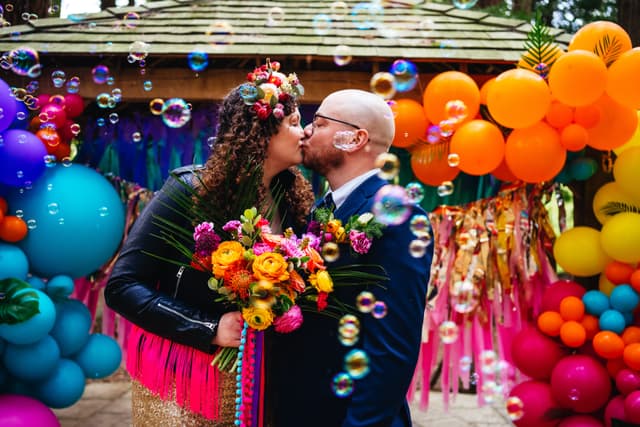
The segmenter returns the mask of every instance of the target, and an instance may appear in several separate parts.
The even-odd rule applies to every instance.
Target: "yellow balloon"
[[[609,296],[616,285],[615,285],[607,279],[606,275],[604,272],[600,274],[599,279],[598,289],[607,296]]]
[[[579,226],[565,231],[557,237],[553,247],[553,252],[556,262],[567,272],[576,276],[586,277],[595,275],[601,273],[611,260],[604,251],[601,244],[601,239],[600,232],[592,227],[583,226]]]
[[[613,168],[613,174],[615,181],[619,184],[623,191],[630,195],[632,198],[640,199],[640,146],[625,149],[616,159]]]
[[[608,208],[614,207],[611,204],[620,204],[637,207],[640,211],[640,200],[632,197],[626,193],[616,181],[612,181],[601,186],[594,195],[592,205],[593,211],[600,224],[605,224],[612,216],[616,212],[610,212]]]
[[[636,264],[640,259],[640,213],[624,212],[616,215],[611,218],[603,225],[600,235],[602,247],[605,253],[610,257],[618,261]]]
[[[637,111],[638,121],[638,126],[635,132],[629,140],[624,144],[614,149],[615,154],[618,155],[625,150],[632,147],[640,146],[640,111]]]

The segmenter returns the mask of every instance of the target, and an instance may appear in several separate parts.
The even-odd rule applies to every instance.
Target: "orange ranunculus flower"
[[[326,225],[326,232],[333,234],[335,234],[337,231],[342,225],[341,221],[337,219],[333,219],[335,220],[328,221]]]
[[[344,227],[340,226],[336,231],[334,234],[335,236],[335,242],[338,243],[342,243],[346,242],[347,236],[346,232]]]
[[[314,272],[319,269],[325,269],[324,260],[320,254],[314,249],[309,246],[305,250],[305,254],[309,256],[309,260],[307,262],[307,268],[309,272]]]
[[[252,269],[253,267],[253,272],[257,279],[275,283],[287,280],[289,277],[288,264],[284,257],[280,254],[271,252],[266,252],[259,255],[254,259]]]
[[[219,278],[224,276],[227,270],[234,266],[234,264],[243,259],[244,255],[244,247],[239,242],[233,241],[226,241],[221,243],[212,255],[212,264],[214,277],[215,276]]]
[[[312,273],[309,277],[310,283],[320,292],[324,292],[329,293],[333,291],[333,282],[329,272],[325,270],[321,270],[316,273]]]
[[[300,275],[299,273],[294,270],[289,271],[289,288],[298,293],[302,293],[303,292],[305,288],[305,284],[304,280]]]
[[[243,319],[247,322],[249,326],[257,330],[263,330],[269,327],[272,323],[274,319],[274,314],[270,309],[261,307],[248,307],[242,309],[242,315]]]

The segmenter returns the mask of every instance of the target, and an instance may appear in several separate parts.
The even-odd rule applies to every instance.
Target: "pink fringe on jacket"
[[[211,366],[212,355],[158,336],[132,325],[128,341],[128,348],[127,369],[132,378],[138,381],[144,386],[164,400],[174,399],[178,405],[212,420],[218,419],[220,412],[220,400],[218,394],[220,379],[221,375],[216,367]]]

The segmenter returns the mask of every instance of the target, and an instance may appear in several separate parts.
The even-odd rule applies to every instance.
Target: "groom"
[[[411,419],[406,397],[418,356],[433,247],[429,246],[425,256],[414,258],[409,251],[409,243],[416,238],[407,223],[385,227],[383,237],[375,239],[370,252],[354,260],[345,251],[335,264],[366,264],[383,266],[390,280],[383,283],[384,287],[367,288],[377,299],[386,303],[387,315],[377,319],[370,314],[361,314],[359,339],[354,346],[344,346],[339,342],[338,321],[327,316],[306,314],[301,328],[295,332],[277,337],[274,346],[273,360],[274,394],[274,427],[302,427],[411,426]],[[302,148],[304,166],[326,177],[335,208],[334,215],[345,224],[352,215],[371,212],[375,193],[389,182],[379,177],[375,164],[377,156],[388,151],[395,132],[393,113],[384,100],[374,94],[359,90],[343,90],[330,94],[321,104],[312,123],[305,128],[306,137]],[[335,375],[345,371],[345,355],[355,349],[364,350],[368,358],[369,373],[361,379],[354,379],[352,389],[346,386],[337,394],[332,387]],[[355,298],[362,289],[355,289],[334,289],[335,297],[347,304],[356,305]],[[340,139],[342,150],[334,146],[334,137]],[[413,207],[413,214],[426,214],[418,207]]]

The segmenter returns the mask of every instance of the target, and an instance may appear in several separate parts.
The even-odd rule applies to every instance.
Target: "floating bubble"
[[[502,386],[495,381],[491,380],[485,380],[483,383],[481,388],[484,401],[490,404],[494,402],[495,400],[500,398],[502,394]]]
[[[66,80],[66,74],[64,71],[60,70],[55,70],[51,73],[51,77],[53,85],[57,88],[61,88],[64,84]]]
[[[25,89],[26,89],[27,92],[31,94],[35,93],[39,88],[39,82],[36,80],[34,80],[29,82]]]
[[[372,316],[377,319],[381,319],[384,318],[387,314],[387,306],[385,302],[383,301],[376,301],[371,312]]]
[[[206,69],[209,63],[208,56],[206,52],[200,51],[191,51],[188,56],[187,59],[190,69],[196,72],[200,72]]]
[[[275,26],[279,25],[284,21],[285,17],[285,11],[280,7],[272,7],[268,12],[267,21],[266,26]]]
[[[239,87],[239,93],[244,102],[248,105],[252,105],[258,95],[258,90],[255,85],[247,83],[244,84]]]
[[[464,101],[458,100],[450,100],[445,105],[445,109],[444,113],[446,117],[455,121],[460,122],[464,120],[468,117],[468,108]]]
[[[180,98],[172,98],[165,102],[162,114],[162,120],[168,127],[175,128],[179,128],[185,125],[191,118],[191,110],[186,102]]]
[[[362,291],[356,298],[356,306],[360,312],[365,313],[369,313],[373,310],[376,299],[374,294],[368,291]]]
[[[336,20],[342,20],[348,13],[349,7],[346,2],[342,1],[334,1],[330,6],[331,19]]]
[[[207,137],[207,147],[211,148],[210,149],[214,146],[216,141],[216,137],[211,136],[213,137]]]
[[[122,20],[125,27],[125,28],[130,29],[135,29],[138,25],[140,21],[140,16],[138,13],[134,12],[129,12],[124,15]]]
[[[112,98],[116,103],[121,101],[122,99],[122,90],[119,88],[114,88],[111,92]]]
[[[459,166],[460,162],[460,158],[459,154],[455,153],[450,153],[447,158],[447,164],[451,167],[455,167]]]
[[[409,244],[409,252],[412,257],[417,258],[421,258],[426,254],[426,250],[429,244],[423,240],[419,239],[413,239]]]
[[[70,130],[73,135],[76,136],[81,132],[81,127],[79,124],[75,123],[74,123],[70,125]]]
[[[52,215],[56,215],[59,211],[59,207],[58,203],[54,202],[52,202],[47,205],[48,211],[48,213]]]
[[[495,351],[491,350],[485,350],[480,353],[479,358],[480,371],[487,375],[496,373],[498,366],[498,356]]]
[[[37,51],[29,47],[23,46],[10,50],[6,58],[11,65],[11,68],[14,73],[21,76],[31,76],[35,67],[39,66],[39,56]]]
[[[27,227],[29,230],[33,230],[37,228],[37,221],[34,219],[30,219],[26,221]]]
[[[332,390],[336,396],[342,398],[350,396],[353,392],[353,379],[346,373],[339,373],[334,376],[332,383]]]
[[[511,421],[516,421],[522,418],[524,414],[524,405],[521,399],[517,396],[511,396],[506,399],[505,404],[505,408],[508,416]]]
[[[338,330],[339,340],[343,346],[353,346],[358,341],[360,332],[360,321],[355,315],[351,314],[347,314],[340,318],[339,323]]]
[[[152,90],[153,89],[153,85],[152,81],[148,80],[143,82],[143,89],[148,92]]]
[[[346,131],[336,131],[333,137],[332,144],[337,149],[348,152],[352,151],[353,149],[357,147],[357,142],[355,139],[355,132],[348,130]]]
[[[344,364],[345,371],[354,379],[360,379],[366,376],[370,371],[369,364],[369,360],[368,356],[364,350],[358,349],[354,349],[345,355]]]
[[[390,72],[394,77],[394,87],[397,92],[406,92],[411,90],[416,86],[418,79],[418,71],[416,65],[412,62],[402,59],[398,59],[391,64]]]
[[[478,2],[478,0],[453,0],[453,4],[456,8],[465,10],[468,9],[473,8]]]
[[[321,250],[321,254],[325,261],[330,262],[335,262],[340,256],[340,251],[338,245],[334,242],[327,242],[323,244]]]
[[[447,320],[448,321],[443,321],[440,325],[438,330],[441,341],[445,344],[451,344],[457,341],[459,334],[459,328],[457,324],[453,321]]]
[[[164,109],[164,100],[160,98],[154,98],[149,102],[149,106],[150,112],[154,115],[161,115]]]
[[[373,213],[378,221],[387,225],[396,225],[401,224],[406,221],[411,214],[412,210],[412,206],[407,196],[405,188],[399,185],[388,184],[378,190],[374,198],[374,203],[372,209]]]
[[[316,14],[312,20],[312,24],[314,31],[316,35],[325,35],[329,34],[332,25],[330,16],[326,14]]]
[[[452,119],[447,119],[440,121],[439,126],[440,131],[440,135],[444,138],[448,138],[448,137],[452,136],[458,123],[456,120]]]
[[[435,144],[440,142],[441,138],[441,132],[439,126],[435,125],[430,125],[427,130],[427,142],[430,144]]]
[[[93,67],[91,72],[94,83],[98,84],[102,84],[106,83],[108,77],[110,72],[109,68],[105,65],[100,64]]]
[[[136,131],[137,132],[133,132],[131,137],[133,142],[140,142],[142,138],[142,137],[141,133]]]
[[[111,113],[109,116],[109,120],[112,124],[116,124],[119,120],[119,115],[116,113]]]
[[[337,45],[334,51],[334,63],[339,66],[343,66],[347,65],[351,62],[352,58],[352,53],[350,47],[346,45]]]
[[[66,85],[66,89],[67,93],[77,93],[79,92],[80,84],[80,78],[76,76],[74,76],[67,81]]]
[[[550,67],[545,63],[542,62],[535,65],[534,69],[543,79],[547,79],[550,69]]]
[[[139,61],[143,60],[148,56],[150,49],[150,44],[142,41],[136,41],[131,43],[129,47],[129,56],[135,60],[133,61]]]
[[[380,4],[372,2],[362,2],[356,4],[351,11],[351,18],[355,27],[360,30],[367,30],[375,28],[382,22],[384,11],[383,7]]]
[[[383,179],[388,180],[394,179],[398,175],[400,168],[400,162],[398,158],[395,154],[387,152],[383,152],[376,157],[375,163],[375,167],[379,169],[378,176]]]
[[[107,85],[112,86],[115,82],[115,78],[113,76],[109,76],[108,78],[107,76],[106,83]]]
[[[461,372],[470,372],[472,364],[472,358],[469,356],[464,356],[460,359],[459,363],[459,367]]]
[[[52,168],[50,167],[55,167],[56,163],[56,157],[55,155],[51,155],[47,154],[49,155],[45,155],[43,159],[46,167]]]
[[[472,312],[477,306],[479,302],[479,292],[475,284],[468,280],[459,280],[454,283],[450,292],[450,296],[454,311],[464,314]]]
[[[112,101],[112,98],[110,94],[106,93],[101,93],[96,96],[96,102],[99,108],[109,108],[110,105]]]
[[[415,204],[421,203],[424,198],[425,194],[424,188],[422,184],[418,182],[409,182],[405,187],[405,188],[409,201]]]
[[[95,120],[98,127],[103,127],[106,123],[105,119],[103,118],[99,118]]]
[[[339,327],[345,326],[346,325],[350,325],[355,327],[357,331],[357,333],[359,333],[360,325],[360,321],[356,315],[352,314],[344,314],[339,320]]]
[[[395,77],[391,73],[385,72],[376,72],[372,77],[370,81],[370,88],[373,93],[381,97],[386,100],[393,98],[396,92],[395,85]]]
[[[226,21],[218,20],[211,23],[205,32],[205,34],[209,43],[215,46],[226,45],[231,44],[233,40],[233,36],[235,32],[233,25]]]
[[[416,214],[411,217],[410,222],[410,228],[413,234],[418,237],[430,236],[431,230],[429,218],[425,215],[421,214]]]
[[[438,186],[436,191],[438,196],[441,197],[445,197],[450,195],[453,194],[454,190],[454,184],[450,181],[444,181]]]

